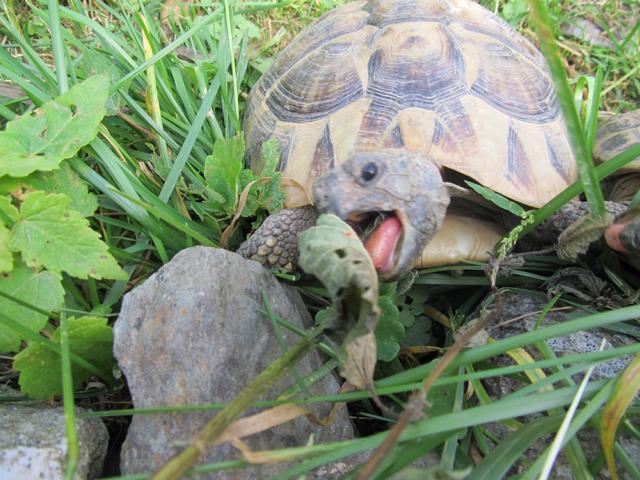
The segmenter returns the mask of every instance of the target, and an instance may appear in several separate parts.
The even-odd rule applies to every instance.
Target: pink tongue
[[[392,266],[393,253],[402,231],[401,222],[395,215],[386,219],[374,230],[365,243],[365,248],[371,257],[374,265],[377,270],[384,271],[389,270]]]

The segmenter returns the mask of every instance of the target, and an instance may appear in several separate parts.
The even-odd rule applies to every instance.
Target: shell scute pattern
[[[312,121],[326,116],[344,105],[353,101],[363,95],[363,87],[353,61],[352,52],[353,45],[345,42],[326,44],[314,51],[303,61],[296,64],[283,76],[278,85],[267,99],[266,106],[280,121],[297,123]]]
[[[274,135],[282,145],[281,164],[284,174],[309,189],[314,180],[331,166],[341,164],[357,152],[388,148],[402,148],[425,151],[438,165],[456,170],[513,199],[532,206],[539,207],[577,178],[577,171],[550,77],[539,52],[526,40],[505,23],[480,6],[468,0],[372,0],[353,3],[331,12],[296,38],[252,91],[250,111],[246,118],[247,158],[250,165],[257,165],[261,143]],[[301,206],[306,199],[299,198],[287,202],[288,206]]]
[[[607,161],[633,145],[640,143],[640,109],[613,116],[603,121],[598,129],[594,149],[594,154],[599,161]],[[626,171],[636,171],[640,170],[640,159],[639,157],[623,168]]]

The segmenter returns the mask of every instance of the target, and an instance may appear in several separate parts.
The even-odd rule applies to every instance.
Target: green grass
[[[44,308],[34,299],[17,299],[22,307],[47,317],[46,337],[59,327],[61,342],[54,342],[2,312],[0,327],[19,330],[28,345],[37,344],[61,356],[62,385],[71,453],[68,473],[71,477],[76,456],[72,409],[74,399],[101,408],[97,398],[75,391],[71,370],[82,368],[111,385],[107,395],[122,395],[122,388],[101,365],[77,356],[67,334],[67,316],[115,317],[124,292],[140,283],[181,249],[198,244],[217,246],[235,214],[233,208],[222,208],[212,187],[218,180],[206,172],[214,150],[229,148],[239,133],[250,87],[269,66],[272,56],[316,17],[345,1],[338,0],[241,2],[230,1],[189,5],[182,18],[161,20],[162,2],[66,2],[64,7],[51,0],[32,4],[7,0],[0,15],[0,80],[19,88],[0,100],[0,123],[4,124],[47,103],[93,74],[106,74],[110,87],[107,111],[96,137],[74,157],[64,160],[97,198],[98,208],[88,219],[126,273],[127,280],[83,279],[67,275],[60,281],[66,295],[60,308]],[[557,358],[544,343],[548,338],[604,327],[640,339],[639,310],[634,296],[640,287],[640,275],[614,260],[604,273],[620,304],[595,307],[565,292],[545,309],[574,305],[581,314],[559,325],[542,324],[534,331],[463,351],[436,382],[432,413],[407,428],[375,478],[387,478],[430,450],[442,451],[447,470],[474,467],[470,478],[499,478],[537,438],[557,430],[576,390],[572,376],[606,360],[640,353],[639,344]],[[547,2],[553,35],[544,50],[552,57],[554,44],[559,52],[554,69],[565,114],[575,116],[570,125],[581,164],[581,180],[540,209],[517,235],[526,233],[584,189],[595,216],[603,214],[599,181],[639,155],[639,145],[602,166],[591,166],[591,150],[599,114],[620,113],[640,106],[640,27],[628,24],[629,11],[640,12],[634,0],[606,2],[600,6],[554,0]],[[472,320],[491,284],[480,263],[421,270],[409,291],[442,313],[454,327],[445,327],[425,317],[422,311],[410,315],[431,326],[429,346],[450,347],[454,329]],[[575,435],[582,427],[597,425],[612,391],[621,396],[613,381],[591,382],[569,427],[564,452],[577,478],[587,478],[605,463],[587,464]],[[279,450],[286,459],[308,459],[279,476],[292,479],[315,466],[378,446],[386,435],[381,427],[394,419],[377,421],[378,432],[348,441]],[[422,354],[417,365],[409,355],[384,366],[376,384],[378,392],[400,405],[435,367],[438,358]],[[545,293],[545,284],[557,270],[571,265],[554,257],[530,257],[508,277],[498,277],[498,288]],[[292,391],[294,403],[359,401],[360,416],[380,419],[381,413],[367,402],[368,392],[359,391],[322,397],[301,397],[305,382],[298,378]],[[527,14],[525,0],[485,3],[534,41],[536,25]],[[599,25],[611,46],[593,46],[587,40],[558,34],[561,24],[570,24],[583,17]],[[499,400],[487,396],[480,379],[508,376],[527,382],[524,387]],[[536,353],[535,360],[499,367],[489,360],[523,346]],[[316,284],[293,282],[308,293],[309,305],[314,312],[326,304],[326,291]],[[11,368],[15,352],[0,357],[0,381],[17,387],[17,373]],[[637,437],[638,402],[631,405],[620,430]],[[510,427],[510,436],[501,442],[482,426],[491,420]],[[632,476],[638,473],[619,442],[612,445],[624,470]],[[229,246],[235,248],[252,226],[252,218],[242,218]],[[110,422],[135,410],[101,410],[80,417],[106,417]],[[15,205],[22,201],[13,184],[0,177],[1,195],[12,193]],[[207,471],[246,466],[240,459],[198,468]],[[542,468],[543,458],[527,467],[525,478],[534,478]],[[455,394],[455,408],[437,400],[444,391]],[[187,410],[177,407],[134,411],[141,414]],[[531,383],[527,373],[544,367],[546,375]],[[520,424],[518,417],[540,412],[539,420]],[[469,457],[473,445],[483,456],[475,467]],[[192,409],[222,409],[225,405],[214,404],[187,407]],[[471,398],[461,396],[469,382],[475,387]],[[268,213],[266,204],[257,212],[258,220]],[[3,302],[15,299],[0,288]],[[282,402],[256,402],[269,407]]]

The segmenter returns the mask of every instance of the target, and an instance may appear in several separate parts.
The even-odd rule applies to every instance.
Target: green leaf
[[[118,80],[122,77],[122,72],[113,61],[112,57],[107,54],[102,54],[97,49],[83,49],[78,68],[82,70],[85,76],[96,75],[106,75],[110,84]],[[123,98],[117,91],[109,95],[105,105],[108,115],[116,115],[122,108]],[[126,85],[123,90],[128,91]]]
[[[262,158],[263,166],[260,175],[263,177],[270,177],[278,173],[277,169],[280,159],[280,149],[279,144],[275,138],[271,138],[262,145]]]
[[[9,247],[14,251],[20,251],[26,264],[31,267],[45,267],[55,272],[63,271],[73,276],[84,279],[91,277],[98,279],[105,278],[123,280],[128,277],[108,251],[107,245],[100,240],[98,233],[90,229],[88,221],[75,210],[68,208],[71,200],[63,194],[48,194],[39,191],[28,193],[22,204],[20,212],[20,220],[14,225]]]
[[[409,327],[405,327],[405,337],[400,346],[427,346],[432,340],[432,321],[425,315],[416,316],[414,323]]]
[[[605,228],[613,223],[614,217],[607,212],[603,218],[596,218],[589,214],[582,217],[565,229],[558,238],[557,252],[559,257],[565,260],[576,261],[579,255],[586,253],[591,243],[598,240],[602,237]]]
[[[504,6],[501,12],[504,19],[512,25],[516,25],[527,16],[528,12],[528,4],[527,0],[509,0]]]
[[[89,192],[87,185],[71,167],[66,161],[57,170],[50,172],[36,172],[23,180],[25,184],[37,190],[44,190],[49,193],[60,193],[65,195],[71,200],[70,207],[76,210],[84,217],[89,217],[94,213],[98,206],[97,198],[94,194]]]
[[[243,170],[240,175],[240,190],[242,190],[253,181],[261,180],[253,184],[247,198],[242,214],[243,217],[258,216],[256,224],[261,224],[265,215],[260,215],[259,211],[273,212],[281,209],[284,204],[284,194],[280,187],[281,173],[276,170],[280,159],[280,153],[279,144],[273,138],[263,144],[262,149],[262,168],[259,175],[248,169]]]
[[[18,264],[10,273],[0,274],[0,292],[4,293],[46,311],[56,311],[62,306],[64,297],[64,289],[62,288],[60,276],[48,271],[35,272],[22,264]],[[34,332],[38,332],[47,324],[47,316],[17,303],[3,296],[0,296],[0,310],[5,315],[19,322]],[[0,323],[0,352],[10,352],[18,350],[23,339],[21,335]]]
[[[62,392],[61,369],[60,355],[46,348],[39,343],[31,342],[28,347],[17,355],[14,360],[14,368],[21,373],[19,381],[22,392],[35,399],[44,399]],[[69,339],[70,351],[102,370],[109,371],[114,367],[115,363],[112,352],[113,336],[111,327],[107,325],[107,319],[95,317],[84,317],[76,318],[72,317],[67,320],[67,327]],[[81,383],[93,374],[77,365],[73,365],[72,374],[74,388],[79,387]],[[57,329],[52,336],[53,341],[59,342],[61,333]]]
[[[400,322],[406,327],[411,327],[417,318],[424,315],[424,306],[429,297],[429,290],[421,285],[416,285],[404,294],[400,295],[396,298],[396,304],[400,312],[399,317]]]
[[[370,257],[357,235],[350,226],[334,215],[324,214],[319,217],[315,227],[309,229],[299,235],[299,265],[305,272],[315,275],[325,286],[334,302],[333,306],[340,316],[340,325],[334,326],[334,337],[341,345],[338,351],[341,374],[358,388],[367,388],[371,386],[376,359],[376,344],[374,332],[380,313],[378,302],[378,277]]]
[[[4,176],[0,178],[0,195],[3,195],[11,193],[19,189],[22,185],[22,178],[16,178],[8,176]]]
[[[18,209],[13,205],[11,199],[5,196],[0,196],[0,220],[5,226],[11,227],[14,223],[18,221],[20,217]]]
[[[607,464],[613,480],[619,479],[616,468],[616,463],[614,455],[614,446],[617,429],[626,411],[636,398],[640,387],[640,355],[636,355],[633,359],[617,379],[609,400],[604,408],[600,424],[600,435]]]
[[[500,208],[509,212],[523,219],[526,213],[520,205],[486,187],[470,181],[465,181],[465,183],[477,193]]]
[[[210,200],[215,209],[230,215],[233,214],[236,208],[239,194],[239,178],[243,163],[244,149],[244,142],[243,137],[241,134],[229,139],[222,139],[217,141],[214,146],[212,154],[205,159],[205,177],[207,188],[210,192]]]
[[[381,296],[378,303],[381,311],[379,320],[376,326],[375,330],[377,350],[377,359],[388,362],[393,360],[398,354],[400,350],[400,342],[404,339],[405,330],[402,324],[399,320],[399,312],[390,296]]]
[[[9,230],[0,222],[0,272],[7,272],[13,269],[13,255],[9,247]]]
[[[37,170],[48,171],[56,169],[62,161],[75,155],[78,150],[96,137],[99,125],[106,112],[105,104],[109,90],[109,83],[106,76],[99,75],[90,78],[72,88],[63,95],[45,104],[31,113],[22,116],[8,123],[5,131],[0,133],[0,176],[6,175],[23,177]]]

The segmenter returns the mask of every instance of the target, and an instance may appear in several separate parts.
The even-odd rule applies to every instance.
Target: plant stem
[[[541,49],[548,63],[554,82],[560,107],[567,125],[570,141],[575,155],[581,182],[582,182],[591,213],[595,218],[604,218],[606,211],[604,204],[604,198],[594,168],[593,161],[587,148],[579,119],[573,101],[573,96],[569,87],[565,70],[551,30],[551,20],[547,10],[542,0],[530,0],[532,21],[535,25]]]
[[[73,480],[77,467],[79,455],[78,439],[76,425],[73,385],[73,380],[71,366],[69,339],[67,327],[67,316],[63,311],[60,316],[60,333],[61,367],[63,398],[67,444],[67,462],[65,476],[65,480]]]
[[[230,402],[227,406],[202,428],[193,441],[180,453],[168,461],[156,472],[151,476],[151,480],[173,480],[178,478],[188,471],[191,467],[205,451],[208,445],[212,444],[232,422],[236,419],[262,395],[267,392],[278,379],[292,366],[304,356],[305,356],[314,344],[315,339],[321,330],[315,330],[273,362]]]

